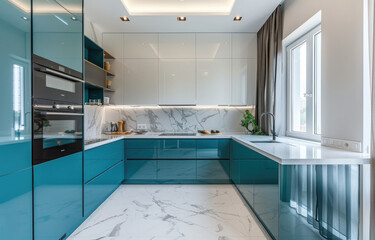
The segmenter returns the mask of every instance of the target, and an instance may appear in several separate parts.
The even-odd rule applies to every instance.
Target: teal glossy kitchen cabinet
[[[279,186],[279,164],[276,162],[263,156],[235,141],[232,141],[231,154],[231,177],[236,186],[243,197],[267,230],[274,239],[279,239],[279,197],[280,193]]]
[[[32,240],[32,178],[31,135],[31,30],[31,0],[24,0],[22,3],[13,1],[0,1],[0,43],[0,80],[1,84],[0,93],[1,108],[0,123],[0,239],[19,239]]]
[[[230,139],[144,139],[140,140],[127,140],[125,144],[126,146],[126,182],[129,183],[230,183]]]
[[[124,179],[124,161],[120,161],[115,165],[101,174],[85,184],[84,189],[84,193],[85,203],[84,205],[85,217],[88,217],[99,205],[103,203],[108,196],[115,190],[116,190],[121,183]]]
[[[31,156],[31,141],[27,140],[28,141],[15,141],[10,143],[6,143],[2,144],[0,141],[0,176],[15,172],[24,169],[30,168],[32,163]]]
[[[82,153],[78,153],[47,162],[34,166],[34,238],[40,240],[63,239],[67,236],[80,224],[83,219],[83,201],[82,197],[83,193],[82,158]]]
[[[158,159],[196,159],[197,155],[196,146],[197,143],[196,140],[176,139],[165,139],[163,140],[159,140],[158,155]]]
[[[230,144],[231,140],[229,139],[210,139],[208,140],[205,139],[201,140],[197,140],[197,159],[229,159],[230,157]]]
[[[102,173],[115,165],[121,161],[124,161],[124,142],[125,141],[122,140],[111,143],[95,148],[85,151],[84,158],[84,182],[86,183],[96,177]]]
[[[157,179],[157,160],[128,160],[130,159],[126,160],[126,181],[133,181],[142,183],[140,182],[144,181],[146,182],[150,181],[153,181]]]
[[[188,160],[185,159],[181,160],[158,160],[157,171],[157,179],[160,180],[175,182],[184,181],[190,182],[195,180],[196,178],[197,170],[196,164],[196,160]]]
[[[57,1],[41,0],[33,0],[33,54],[34,54],[52,61],[80,72],[82,72],[83,64],[83,0],[61,0]]]
[[[32,223],[33,219],[32,214],[32,169],[29,168],[18,172],[0,177],[0,239],[13,239],[32,240]]]

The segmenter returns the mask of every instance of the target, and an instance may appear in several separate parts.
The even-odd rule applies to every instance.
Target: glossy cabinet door
[[[0,79],[1,83],[0,94],[1,109],[0,122],[0,176],[31,167],[31,68],[31,33],[31,18],[30,14],[31,4],[31,0],[22,1],[22,8],[13,1],[0,1],[0,43]]]
[[[196,159],[196,140],[176,139],[166,139],[164,140],[159,140],[158,157],[158,159]]]
[[[57,1],[41,0],[33,0],[33,53],[39,56],[47,59],[82,73],[83,55],[83,16],[82,12],[83,8],[83,4],[82,0],[61,0]]]
[[[0,93],[1,110],[0,121],[0,239],[19,239],[32,240],[32,171],[31,166],[32,162],[31,153],[31,39],[31,0],[24,0],[21,5],[13,1],[0,1],[0,43],[0,80],[1,84]]]
[[[95,148],[85,151],[84,158],[84,182],[86,183],[91,180],[118,163],[124,160],[124,142],[123,140],[117,141],[113,143],[106,144],[106,145]]]
[[[231,140],[229,139],[211,139],[207,140],[197,140],[197,159],[229,159],[230,157],[230,144]]]
[[[238,189],[244,198],[274,240],[279,238],[279,198],[280,194],[279,185],[279,164],[276,162],[261,155],[237,142],[233,141],[232,144],[232,154],[231,158],[232,178]]]
[[[185,160],[158,160],[157,171],[157,179],[160,180],[170,181],[174,182],[183,181],[192,181],[196,179],[196,160],[189,160],[183,159]]]
[[[85,184],[84,189],[84,197],[85,201],[84,208],[85,213],[84,216],[87,217],[103,202],[104,202],[107,197],[120,185],[124,178],[124,163],[125,162],[121,161],[100,175],[93,179],[89,182]]]
[[[32,240],[32,180],[32,169],[30,168],[15,173],[0,177],[0,239],[13,239]]]
[[[142,181],[156,180],[157,178],[157,160],[127,160],[126,163],[126,179],[127,181],[131,180]]]
[[[78,153],[58,159],[34,166],[34,235],[35,239],[42,240],[59,239],[63,238],[71,233],[83,219],[82,192],[82,179],[82,153]]]

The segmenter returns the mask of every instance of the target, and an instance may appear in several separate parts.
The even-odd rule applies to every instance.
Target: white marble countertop
[[[85,150],[87,150],[107,144],[116,141],[124,139],[231,139],[283,165],[304,165],[308,164],[319,165],[346,164],[370,164],[370,158],[369,154],[357,153],[329,147],[321,146],[321,144],[292,138],[282,137],[277,138],[278,143],[254,143],[251,141],[267,141],[272,140],[272,137],[266,136],[253,136],[242,133],[225,133],[214,135],[206,135],[198,134],[195,136],[160,136],[160,133],[145,133],[147,134],[140,135],[134,134],[122,136],[117,136],[101,135],[100,138],[103,141],[85,145]]]

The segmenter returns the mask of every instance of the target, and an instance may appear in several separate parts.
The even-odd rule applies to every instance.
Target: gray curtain
[[[295,209],[298,214],[306,218],[306,221],[313,227],[318,230],[321,237],[331,240],[341,239],[350,240],[355,240],[359,238],[359,165],[312,165],[310,166],[302,165],[300,166],[288,166],[287,174],[290,182],[290,198],[286,197],[283,200],[289,201],[289,206]],[[320,239],[317,237],[311,239]]]
[[[278,6],[257,34],[257,42],[258,46],[257,53],[257,86],[256,109],[256,122],[260,125],[260,117],[263,112],[271,112],[275,114],[276,106],[275,102],[276,98],[276,84],[281,80],[282,66],[282,19],[281,6]],[[271,119],[262,119],[262,127],[265,132],[271,134],[271,129],[272,123]]]

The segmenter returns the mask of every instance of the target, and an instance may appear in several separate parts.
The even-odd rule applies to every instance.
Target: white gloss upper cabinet
[[[232,59],[232,78],[231,99],[231,105],[247,105],[247,94],[248,84],[251,68],[250,64],[248,59]]]
[[[124,78],[125,82],[124,89],[124,104],[129,105],[158,105],[158,59],[124,59]]]
[[[159,53],[158,34],[124,34],[124,58],[158,58]]]
[[[231,59],[197,59],[197,105],[231,105]]]
[[[195,52],[195,33],[182,33],[174,34],[164,33],[160,33],[159,36],[159,57],[163,59],[193,59],[196,57]]]
[[[223,58],[227,59],[231,58],[231,33],[196,33],[196,54],[198,59],[212,59]]]
[[[166,59],[159,59],[159,105],[196,105],[196,77],[195,60]]]
[[[232,33],[231,43],[232,45],[232,58],[237,58],[250,59],[257,58],[257,34],[253,33]]]
[[[116,58],[123,58],[124,52],[124,38],[123,34],[116,33],[114,34],[109,34],[105,33],[107,34],[103,34],[103,48]]]

